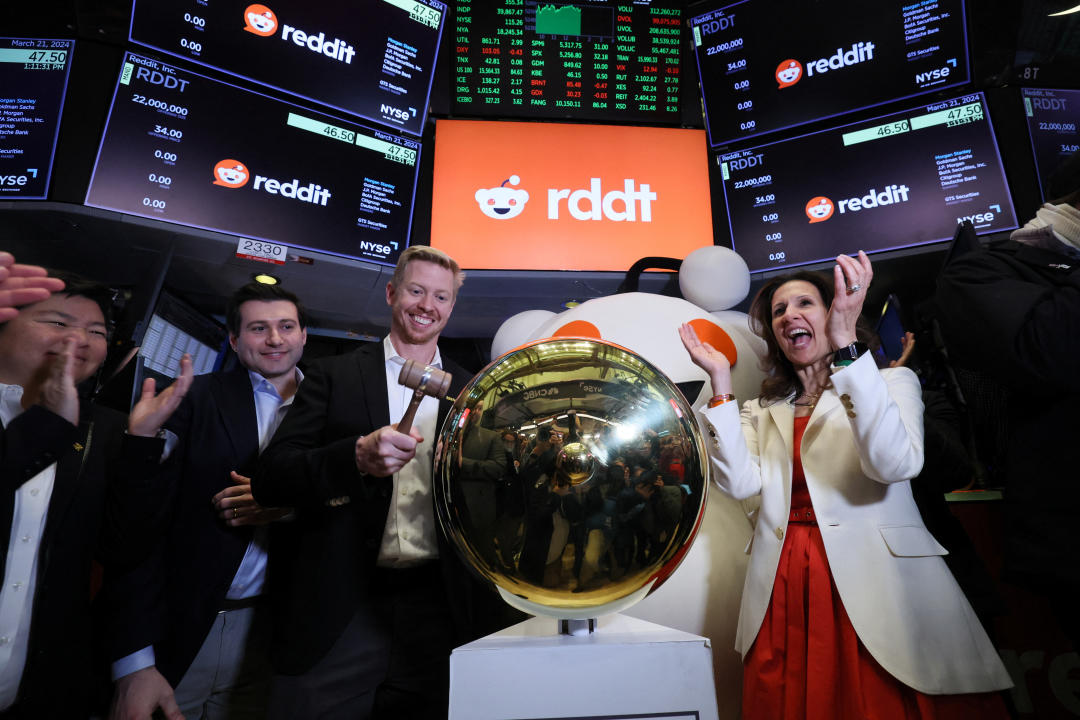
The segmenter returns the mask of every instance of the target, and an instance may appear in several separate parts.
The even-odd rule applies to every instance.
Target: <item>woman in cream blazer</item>
[[[835,289],[805,273],[768,282],[750,312],[771,350],[791,375],[789,396],[744,402],[741,414],[730,392],[730,367],[725,356],[697,339],[689,325],[679,330],[693,359],[711,375],[715,396],[701,414],[715,480],[723,490],[737,499],[761,496],[741,605],[736,647],[746,661],[769,608],[791,513],[795,417],[807,415],[800,450],[805,483],[836,590],[859,641],[881,667],[902,684],[928,695],[982,693],[1012,686],[1004,666],[941,556],[947,552],[926,529],[912,497],[909,481],[921,471],[923,460],[923,410],[920,382],[908,368],[879,370],[867,351],[856,357],[855,326],[872,273],[868,259],[861,252],[857,260],[841,255],[834,271]],[[851,345],[848,357],[838,359],[835,349]]]

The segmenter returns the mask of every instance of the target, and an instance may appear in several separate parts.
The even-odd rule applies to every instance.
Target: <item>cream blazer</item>
[[[910,687],[927,694],[952,694],[993,691],[1013,685],[996,651],[941,557],[947,552],[926,529],[912,496],[909,480],[920,472],[923,462],[923,407],[920,384],[914,373],[905,368],[879,371],[869,353],[831,375],[834,388],[823,393],[809,420],[802,439],[801,460],[834,582],[859,639],[886,671]],[[760,628],[769,603],[788,522],[792,477],[794,409],[789,399],[762,407],[757,399],[744,403],[741,416],[734,402],[699,412],[710,451],[713,477],[721,489],[739,500],[761,495],[741,604],[735,647],[745,658]]]

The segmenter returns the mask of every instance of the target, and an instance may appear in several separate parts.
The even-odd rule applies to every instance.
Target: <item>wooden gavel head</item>
[[[450,373],[428,365],[419,364],[410,359],[405,361],[398,378],[398,383],[414,391],[413,398],[398,425],[397,431],[408,434],[416,411],[424,396],[430,396],[440,399],[445,397],[449,389],[452,378]]]

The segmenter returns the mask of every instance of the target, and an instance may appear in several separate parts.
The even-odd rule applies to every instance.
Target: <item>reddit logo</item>
[[[496,219],[511,219],[521,214],[530,195],[525,190],[506,187],[507,183],[517,186],[520,182],[519,175],[511,175],[508,179],[503,181],[499,187],[478,189],[474,196],[482,212],[489,217]]]
[[[266,6],[261,4],[251,4],[244,11],[244,15],[245,25],[244,30],[262,37],[267,37],[273,35],[277,29],[278,23],[276,16],[273,11]]]
[[[811,224],[825,221],[833,215],[834,209],[834,203],[828,198],[823,196],[819,196],[811,199],[806,205],[805,210]]]
[[[226,159],[217,163],[214,167],[214,179],[213,184],[233,189],[243,187],[247,182],[250,176],[248,169],[242,162],[232,159]]]
[[[803,73],[803,68],[801,63],[794,59],[789,59],[780,63],[776,70],[775,76],[779,84],[779,90],[795,84],[801,79]]]

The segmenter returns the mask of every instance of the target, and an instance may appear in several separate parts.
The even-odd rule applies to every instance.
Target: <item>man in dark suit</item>
[[[16,312],[6,306],[0,313],[5,322],[0,328],[0,534],[5,546],[0,558],[0,718],[49,718],[86,717],[89,712],[91,643],[90,596],[91,560],[96,558],[108,567],[135,561],[161,500],[157,485],[148,478],[161,453],[161,440],[125,435],[122,416],[95,407],[79,395],[77,386],[93,376],[106,358],[111,290],[69,274],[44,283],[40,273],[21,270],[5,252],[0,255],[0,302],[29,300],[27,280],[36,279],[36,298],[43,290],[56,292]],[[148,385],[131,418],[163,418],[172,412],[190,381],[191,363],[187,358],[180,381],[158,396]]]
[[[449,652],[456,644],[472,639],[477,631],[472,582],[436,524],[431,488],[435,433],[450,403],[425,397],[408,435],[394,429],[413,394],[396,382],[406,358],[452,373],[451,396],[457,393],[469,376],[439,353],[438,338],[452,311],[463,276],[455,262],[439,250],[415,246],[403,252],[385,294],[391,310],[391,329],[383,342],[313,364],[289,414],[260,461],[252,490],[260,503],[295,507],[295,522],[276,527],[272,544],[272,597],[275,608],[273,660],[276,670],[270,717],[290,718],[339,717],[446,718]]]
[[[280,287],[252,283],[234,292],[226,310],[230,344],[240,363],[236,369],[197,377],[187,398],[164,426],[169,436],[169,459],[158,469],[173,490],[161,540],[148,560],[131,572],[107,578],[102,600],[109,618],[109,647],[116,687],[110,717],[125,720],[145,720],[159,707],[171,718],[264,718],[269,684],[269,609],[264,600],[268,522],[281,518],[286,512],[260,507],[250,496],[250,480],[259,454],[290,405],[302,377],[296,366],[306,342],[306,319],[296,296]]]

